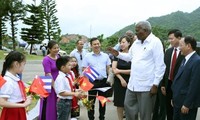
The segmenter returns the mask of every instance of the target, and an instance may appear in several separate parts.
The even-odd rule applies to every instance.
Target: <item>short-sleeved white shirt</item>
[[[64,97],[59,95],[61,93],[66,91],[67,92],[71,92],[71,88],[69,82],[70,79],[68,79],[66,78],[66,74],[60,71],[59,72],[59,73],[56,79],[54,84],[55,86],[55,91],[57,95],[57,97],[61,98],[62,99],[72,99],[72,96],[68,96]]]
[[[15,103],[20,102],[24,101],[23,100],[21,92],[19,87],[18,82],[20,79],[18,75],[14,75],[7,71],[6,72],[4,77],[3,77],[6,81],[4,85],[1,88],[0,93],[0,97],[7,98],[8,98],[8,101],[11,102]]]

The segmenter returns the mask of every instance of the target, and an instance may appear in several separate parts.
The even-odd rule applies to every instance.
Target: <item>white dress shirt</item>
[[[185,60],[186,60],[184,64],[185,65],[188,61],[190,58],[196,51],[194,51],[190,53],[186,56],[185,55]]]
[[[134,42],[129,50],[129,53],[119,53],[118,58],[128,61],[130,61],[132,62],[131,67],[131,72],[128,85],[128,89],[132,91],[141,92],[150,91],[150,90],[154,83],[154,85],[158,85],[163,77],[165,70],[166,67],[164,63],[164,57],[163,46],[159,38],[158,38],[154,35],[151,33],[144,41],[142,44],[140,39],[139,41],[138,39]]]

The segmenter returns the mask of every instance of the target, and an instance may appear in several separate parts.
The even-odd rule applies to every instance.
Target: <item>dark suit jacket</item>
[[[178,107],[179,109],[183,105],[191,109],[194,108],[196,108],[200,106],[200,88],[199,90],[200,82],[200,59],[199,55],[195,52],[190,58],[184,66],[180,66],[178,73],[176,75],[172,84],[173,99],[174,107]]]
[[[165,65],[166,63],[166,68],[164,76],[162,82],[162,86],[166,86],[164,87],[167,88],[169,75],[170,69],[171,59],[174,47],[170,47],[172,48],[167,49],[165,53],[164,59]],[[182,60],[183,60],[184,56],[180,54],[182,53],[180,51],[178,57],[179,58],[177,58],[174,70],[174,74],[173,74],[174,76],[174,78],[177,73]]]

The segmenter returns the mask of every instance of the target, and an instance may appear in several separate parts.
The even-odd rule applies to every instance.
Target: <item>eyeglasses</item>
[[[82,54],[80,54],[80,60],[84,59],[82,58]]]

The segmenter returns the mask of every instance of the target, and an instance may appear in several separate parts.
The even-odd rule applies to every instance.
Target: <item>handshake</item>
[[[82,90],[81,89],[77,89],[75,92],[74,96],[80,99],[82,98],[86,98],[87,97],[86,93]]]

